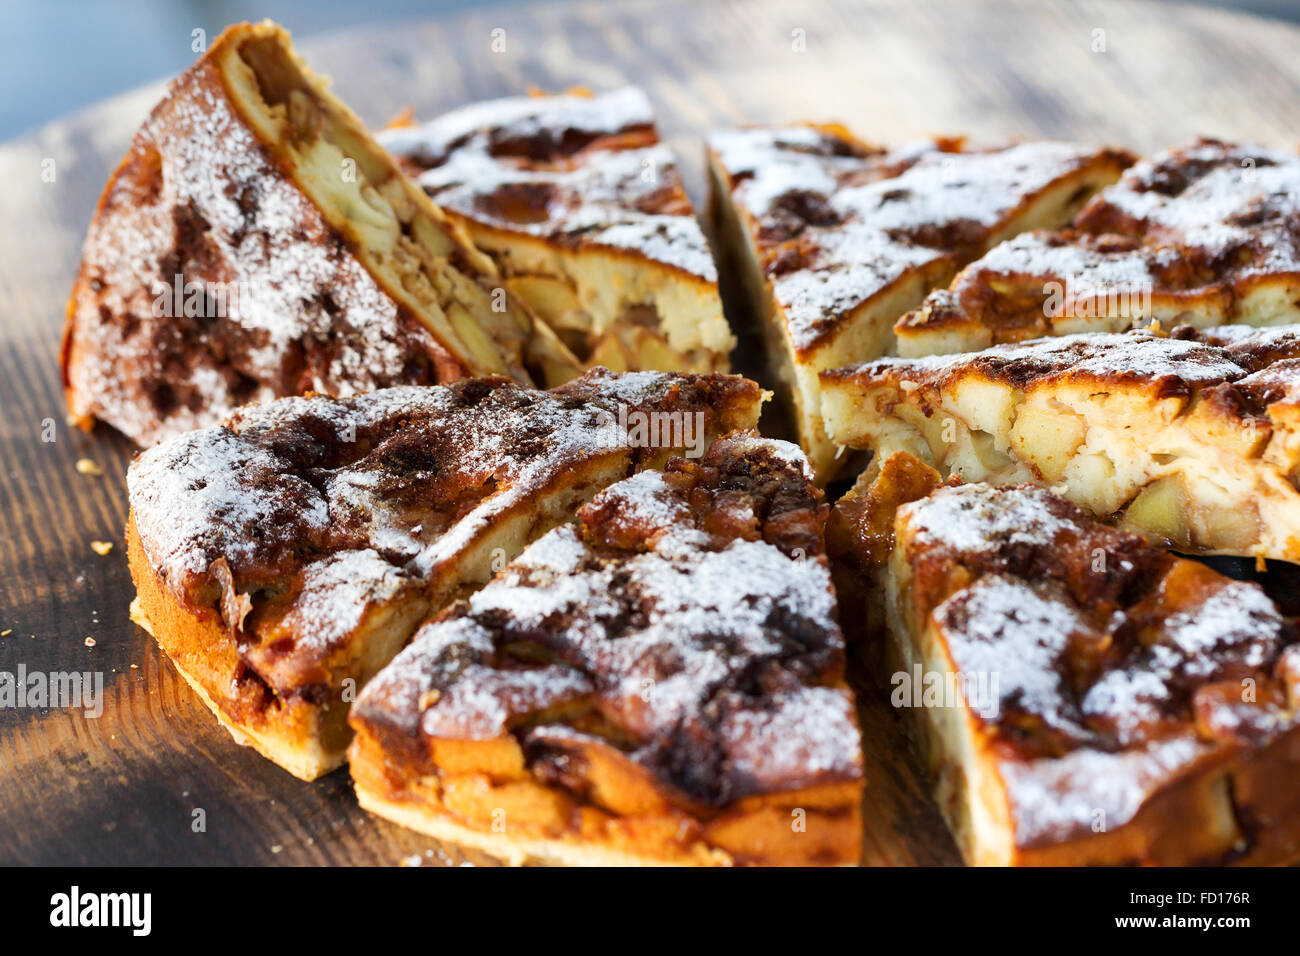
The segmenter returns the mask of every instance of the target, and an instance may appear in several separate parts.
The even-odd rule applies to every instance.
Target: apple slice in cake
[[[1261,329],[1231,326],[1202,331],[1180,326],[1170,337],[1141,330],[1044,338],[963,355],[884,359],[823,373],[823,412],[832,441],[885,455],[894,450],[909,450],[947,476],[999,484],[1030,482],[1049,486],[1102,520],[1115,520],[1179,550],[1300,561],[1300,325]]]
[[[232,26],[172,86],[136,134],[129,151],[105,188],[87,235],[69,307],[62,354],[65,387],[72,416],[84,427],[101,418],[144,446],[191,428],[213,425],[239,404],[312,391],[344,395],[400,384],[428,384],[493,373],[552,384],[573,376],[577,360],[505,292],[496,268],[371,139],[356,116],[296,57],[285,31],[269,23]]]
[[[129,468],[128,555],[138,594],[133,616],[152,633],[186,679],[232,734],[299,777],[311,779],[341,764],[350,735],[345,716],[356,691],[399,650],[425,616],[476,586],[602,488],[674,454],[702,454],[713,436],[756,423],[763,392],[743,377],[640,373],[618,376],[599,369],[551,392],[528,389],[501,379],[475,379],[448,386],[391,388],[347,399],[293,398],[238,410],[223,424],[177,436],[139,455]]]
[[[398,126],[380,133],[379,140],[449,216],[463,224],[477,246],[492,256],[511,290],[549,325],[584,363],[623,370],[725,371],[734,341],[722,312],[714,262],[679,176],[673,151],[659,140],[650,103],[643,91],[631,87],[597,95],[574,93],[509,98],[467,106],[420,126]]]
[[[1204,327],[1232,323],[1268,325],[1300,322],[1300,153],[1201,139],[1135,165],[1082,210],[1068,231],[1027,233],[998,246],[963,271],[948,289],[932,293],[920,309],[900,320],[896,328],[899,354],[910,356],[960,352],[1047,335],[1094,331],[1120,331],[1156,322]]]
[[[546,534],[482,589],[424,626],[404,651],[366,687],[351,715],[357,734],[349,760],[362,806],[404,825],[517,862],[533,859],[579,864],[828,864],[857,862],[861,851],[862,757],[853,701],[844,679],[844,650],[823,543],[826,509],[805,458],[795,446],[742,433],[720,439],[700,462],[674,458],[663,472],[643,472],[603,491],[579,511],[577,522]]]
[[[800,442],[823,481],[833,472],[836,451],[822,429],[817,372],[894,352],[893,322],[920,304],[928,290],[948,283],[958,269],[1004,239],[1028,229],[1063,225],[1096,191],[1113,182],[1132,159],[1123,152],[1055,142],[1022,143],[1001,148],[972,148],[957,140],[938,140],[892,151],[863,144],[838,127],[793,126],[736,130],[714,134],[709,141],[713,204],[720,243],[743,273],[749,305],[765,336],[768,362],[788,393]]]
[[[856,492],[837,505],[848,528],[862,529],[860,561],[884,604],[893,703],[914,713],[936,799],[966,860],[973,865],[1276,864],[1300,860],[1300,726],[1300,650],[1295,629],[1257,585],[1228,578],[1193,560],[1179,558],[1131,533],[1093,522],[1072,504],[1038,487],[995,488],[977,483],[926,491],[900,451],[879,467],[876,485],[903,477],[902,488],[870,488],[854,515]],[[892,516],[892,552],[881,546],[889,505],[919,491],[924,497],[899,506]]]

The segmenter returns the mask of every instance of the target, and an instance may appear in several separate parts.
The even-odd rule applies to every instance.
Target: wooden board
[[[473,99],[581,84],[601,89],[633,81],[644,85],[659,108],[664,136],[680,151],[694,197],[702,198],[701,135],[715,124],[813,119],[841,119],[867,137],[889,142],[933,132],[968,132],[982,137],[1054,135],[1155,150],[1199,132],[1291,145],[1300,132],[1300,29],[1199,8],[1136,3],[950,2],[806,0],[798,4],[672,0],[657,3],[546,5],[481,12],[451,20],[339,34],[300,44],[312,66],[334,75],[338,92],[374,125],[411,103],[422,117]],[[81,239],[98,193],[137,125],[161,92],[161,85],[126,95],[0,149],[0,599],[0,671],[100,671],[104,676],[104,712],[97,719],[69,711],[0,710],[0,863],[391,864],[416,854],[426,862],[460,862],[464,856],[358,810],[346,772],[306,785],[232,743],[148,638],[126,619],[131,592],[121,541],[129,444],[105,429],[88,436],[68,427],[56,366],[58,338]],[[868,693],[863,712],[869,779],[865,860],[872,863],[952,863],[957,856],[906,757],[901,729],[887,705]],[[78,473],[73,464],[85,456],[104,469],[100,478]],[[92,539],[116,543],[107,557],[92,552]]]

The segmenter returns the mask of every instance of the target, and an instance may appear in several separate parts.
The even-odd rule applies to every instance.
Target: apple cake
[[[106,187],[89,229],[69,306],[62,350],[64,383],[72,417],[85,427],[101,418],[141,445],[217,422],[237,405],[310,391],[347,395],[400,384],[429,384],[494,373],[550,384],[572,377],[578,365],[566,347],[512,298],[490,258],[474,249],[461,227],[435,207],[367,134],[358,118],[296,56],[283,29],[268,23],[232,26],[176,81],[145,122]]]
[[[1223,324],[1271,325],[1300,322],[1300,153],[1200,139],[1137,164],[1083,208],[1067,231],[1032,231],[1002,244],[966,268],[947,289],[933,292],[920,308],[897,323],[899,355],[914,356],[967,351],[1047,335],[1095,331],[1120,331],[1156,322],[1204,327]]]
[[[1300,561],[1300,324],[1262,329],[1235,325],[1200,331],[1185,325],[1166,335],[1144,330],[1049,337],[960,355],[883,359],[822,373],[823,413],[831,440],[849,447],[913,453],[948,476],[1003,485],[1029,482],[1047,486],[1102,520],[1115,521],[1178,550]]]
[[[476,245],[494,259],[507,285],[585,364],[624,370],[725,371],[734,341],[722,311],[714,262],[681,180],[672,150],[659,140],[651,105],[643,91],[631,87],[596,95],[585,92],[508,98],[467,106],[422,125],[401,125],[384,131],[378,139],[448,215],[463,224]]]
[[[818,371],[895,352],[893,323],[921,303],[928,290],[948,283],[957,270],[1004,239],[1028,229],[1063,226],[1091,195],[1114,181],[1132,160],[1125,152],[1056,142],[1021,143],[1000,148],[972,148],[959,139],[941,139],[891,151],[867,145],[834,125],[736,129],[709,138],[713,210],[720,244],[742,273],[750,308],[763,331],[770,370],[788,392],[800,442],[823,480],[835,471],[836,450],[825,436],[820,416]]]
[[[836,864],[857,862],[861,851],[862,756],[853,700],[844,680],[844,650],[823,542],[826,509],[805,458],[794,445],[740,433],[719,439],[702,460],[673,459],[664,471],[642,472],[603,491],[578,512],[578,522],[552,531],[530,547],[488,585],[423,627],[408,647],[365,688],[352,712],[351,768],[361,806],[412,828],[517,862],[536,860],[583,864]]]
[[[184,677],[232,734],[300,778],[311,779],[341,764],[348,744],[347,709],[362,684],[393,657],[426,616],[479,584],[600,489],[677,454],[702,455],[714,436],[756,424],[763,392],[740,376],[633,373],[620,376],[598,369],[550,392],[525,388],[502,378],[469,380],[445,386],[400,386],[350,398],[292,397],[236,410],[224,423],[174,437],[139,455],[129,468],[128,558],[138,594],[132,614],[158,641]]]
[[[1295,629],[1258,585],[1225,577],[1196,561],[1175,556],[1134,534],[1093,521],[1073,504],[1037,486],[997,488],[979,483],[933,488],[939,476],[905,452],[896,452],[876,470],[874,485],[837,503],[838,542],[857,532],[859,566],[873,577],[888,633],[892,703],[913,713],[938,804],[966,860],[973,865],[1274,864],[1300,859],[1300,792],[1280,782],[1300,779],[1300,650]]]

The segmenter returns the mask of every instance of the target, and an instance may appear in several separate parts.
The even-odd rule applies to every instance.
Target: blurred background
[[[503,8],[531,3],[544,5],[548,0],[262,0],[28,0],[0,0],[0,87],[6,94],[0,101],[0,140],[7,139],[106,97],[181,71],[193,61],[192,30],[204,29],[209,40],[231,22],[269,17],[286,25],[298,39],[317,33],[398,20],[431,18],[472,9]],[[1204,5],[1224,7],[1300,23],[1300,0],[1202,0]],[[1191,0],[1146,0],[1153,3],[1177,4]]]

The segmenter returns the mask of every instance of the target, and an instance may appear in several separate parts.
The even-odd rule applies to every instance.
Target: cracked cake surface
[[[843,681],[844,649],[822,544],[826,507],[797,448],[743,433],[718,440],[700,462],[674,458],[664,472],[643,472],[604,491],[578,512],[578,521],[542,537],[485,587],[426,626],[359,700],[352,719],[360,734],[352,756],[363,801],[418,827],[413,816],[491,831],[490,820],[478,818],[453,798],[466,775],[480,775],[486,787],[527,792],[553,810],[510,821],[505,832],[523,847],[550,840],[541,855],[583,854],[584,843],[664,862],[831,862],[855,859],[861,760],[853,701]],[[810,801],[808,832],[790,837],[790,812],[804,793]],[[675,834],[664,845],[625,836],[653,826]],[[748,845],[728,836],[728,825],[751,827]],[[771,821],[758,813],[765,805],[782,807]]]

